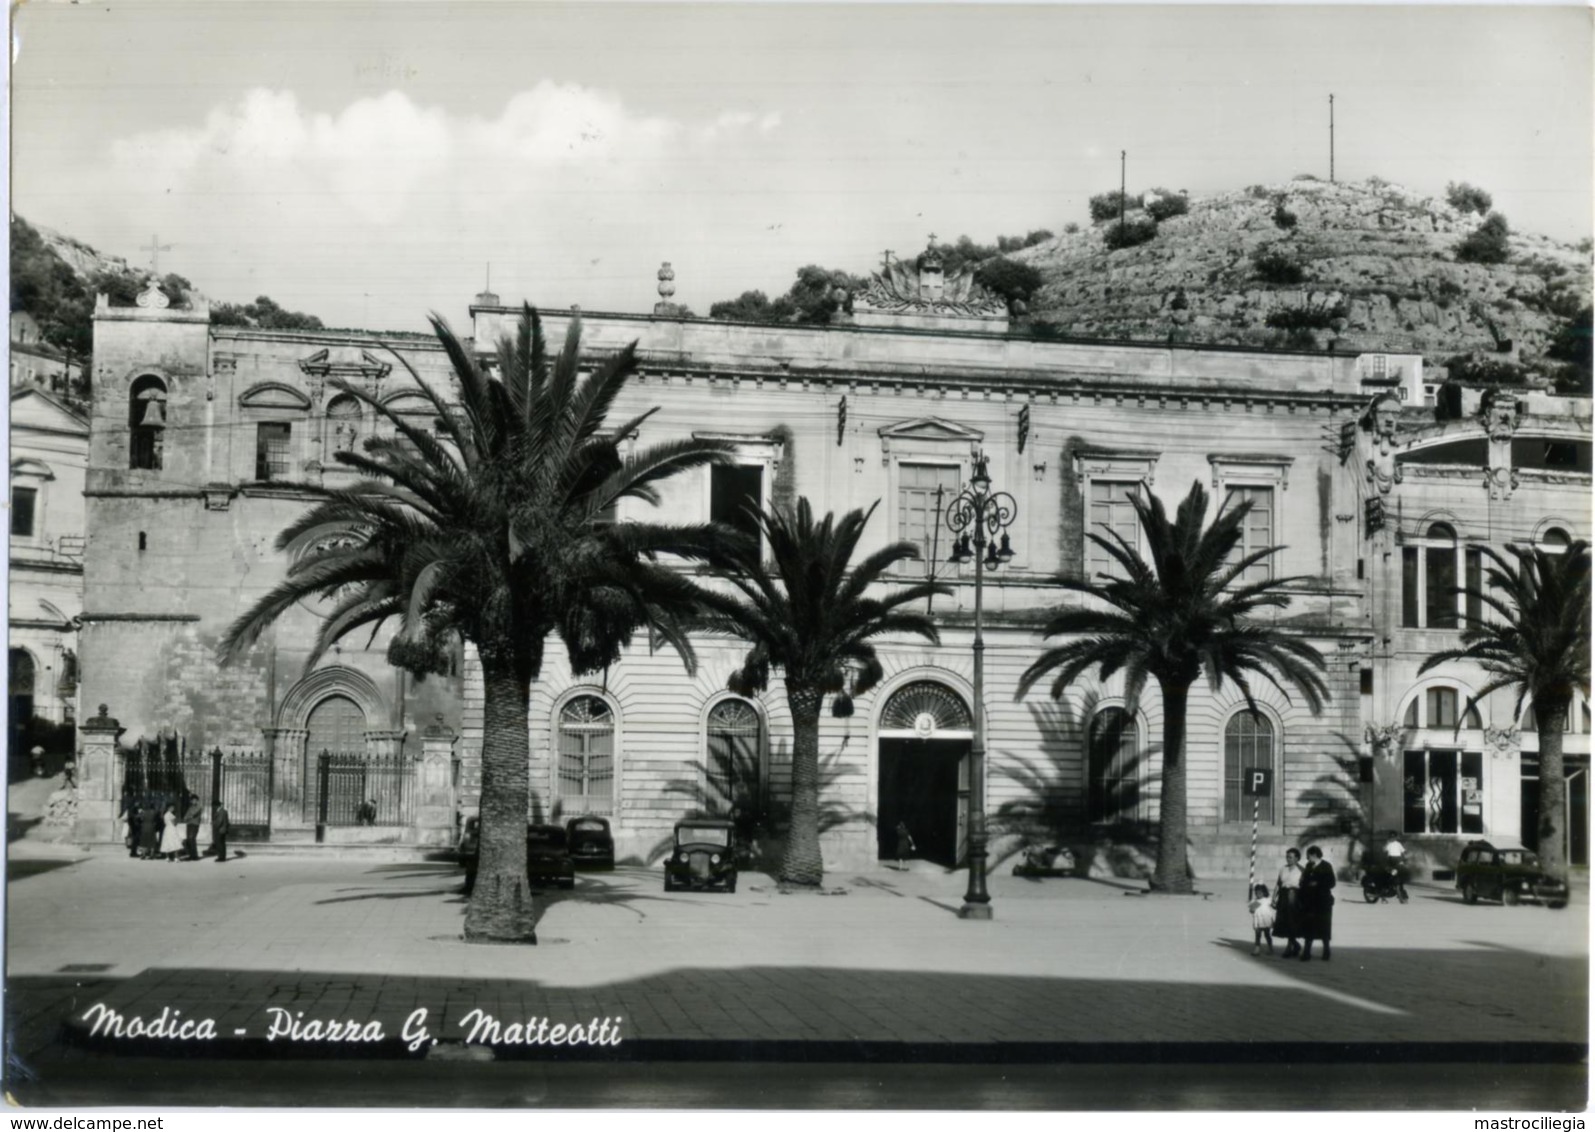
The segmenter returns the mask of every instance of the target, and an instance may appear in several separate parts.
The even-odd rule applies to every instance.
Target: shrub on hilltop
[[[1492,265],[1504,263],[1509,255],[1508,239],[1510,232],[1506,219],[1499,212],[1491,212],[1477,229],[1461,241],[1454,252],[1458,262]]]
[[[1446,189],[1446,198],[1449,204],[1458,211],[1464,213],[1475,212],[1482,216],[1488,214],[1493,204],[1492,196],[1486,191],[1465,182],[1450,182]]]

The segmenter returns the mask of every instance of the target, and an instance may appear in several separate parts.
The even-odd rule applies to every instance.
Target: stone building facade
[[[19,770],[29,764],[23,757],[30,746],[60,742],[66,749],[51,754],[70,755],[70,728],[76,714],[78,685],[77,626],[83,598],[85,514],[83,492],[89,440],[89,423],[64,401],[34,385],[12,389],[10,400],[10,508],[8,642],[8,712],[13,769]],[[53,726],[41,730],[34,720]]]
[[[595,358],[637,341],[640,371],[615,409],[618,419],[657,405],[636,443],[709,435],[736,443],[739,465],[687,474],[663,484],[660,520],[734,519],[742,503],[785,504],[805,495],[822,511],[877,506],[861,554],[901,538],[925,549],[904,579],[932,570],[955,591],[933,603],[942,643],[890,639],[880,648],[887,678],[845,718],[821,721],[827,863],[866,866],[885,850],[879,832],[907,820],[924,856],[950,864],[959,857],[973,711],[984,712],[988,746],[987,803],[1002,856],[1027,836],[1063,839],[1105,867],[1135,856],[1156,816],[1162,710],[1155,689],[1128,706],[1119,683],[1083,680],[1054,700],[1044,686],[1016,699],[1018,676],[1043,647],[1037,628],[1065,597],[1051,579],[1106,568],[1086,531],[1111,529],[1136,538],[1130,494],[1147,490],[1173,504],[1199,479],[1219,504],[1237,494],[1255,502],[1246,546],[1283,545],[1270,570],[1298,579],[1279,622],[1325,654],[1332,699],[1320,716],[1267,688],[1253,717],[1234,688],[1192,690],[1188,747],[1193,868],[1202,876],[1244,868],[1253,812],[1239,792],[1242,767],[1269,765],[1276,791],[1259,805],[1264,846],[1365,837],[1393,788],[1374,753],[1375,725],[1399,710],[1394,641],[1385,639],[1392,554],[1381,560],[1364,512],[1379,486],[1366,461],[1379,442],[1369,405],[1392,389],[1421,404],[1425,389],[1418,357],[1284,352],[1152,343],[1037,340],[1008,333],[998,307],[923,257],[856,296],[853,313],[828,326],[758,325],[621,313],[583,313],[584,351]],[[326,384],[332,375],[364,383],[400,407],[415,395],[395,349],[428,381],[450,388],[442,352],[420,336],[211,329],[203,312],[167,309],[151,303],[97,312],[94,439],[88,485],[91,550],[84,628],[85,704],[107,703],[124,738],[173,728],[204,746],[266,747],[305,777],[322,743],[422,757],[431,730],[433,805],[471,810],[481,741],[482,686],[468,649],[458,678],[415,684],[354,641],[303,674],[314,611],[285,620],[243,665],[219,671],[209,658],[226,623],[281,577],[289,560],[272,538],[305,504],[286,479],[336,480],[330,453],[375,427]],[[731,640],[702,639],[693,676],[670,650],[635,649],[605,675],[576,678],[552,642],[528,718],[535,817],[609,816],[620,856],[649,859],[679,818],[744,790],[761,809],[789,798],[791,728],[780,683],[751,701],[724,689],[744,650]],[[985,578],[986,692],[977,706],[972,685],[973,568],[948,566],[949,535],[936,508],[966,483],[977,453],[1017,505],[1010,562]],[[470,307],[474,347],[485,356],[519,313],[485,293]],[[1588,404],[1545,407],[1585,433],[1584,491],[1588,492]],[[1516,837],[1519,814],[1503,801],[1488,814],[1489,832]],[[308,836],[303,799],[292,822],[271,818],[271,837]],[[435,841],[442,833],[414,822],[369,835]],[[571,314],[544,312],[547,332],[558,341]],[[1421,481],[1388,469],[1400,501]],[[151,401],[162,405],[160,433],[141,423]],[[1568,533],[1586,534],[1582,513],[1568,512]],[[1519,497],[1562,487],[1533,480]],[[1421,410],[1397,409],[1404,430]],[[621,520],[649,509],[623,503]]]
[[[1506,544],[1534,545],[1556,552],[1573,540],[1590,539],[1591,429],[1590,402],[1533,391],[1459,391],[1446,398],[1401,397],[1421,390],[1398,385],[1372,403],[1362,420],[1358,455],[1366,474],[1363,560],[1370,579],[1371,666],[1364,678],[1372,784],[1372,818],[1377,828],[1400,831],[1409,848],[1444,863],[1458,839],[1506,837],[1534,845],[1538,797],[1538,741],[1531,703],[1518,712],[1516,691],[1498,690],[1469,712],[1466,705],[1486,683],[1476,666],[1452,663],[1422,675],[1417,672],[1427,655],[1457,646],[1468,603],[1453,588],[1481,585],[1489,562],[1475,549],[1482,544],[1504,553]],[[1588,865],[1590,706],[1581,694],[1571,708],[1565,743],[1569,796],[1569,860]]]

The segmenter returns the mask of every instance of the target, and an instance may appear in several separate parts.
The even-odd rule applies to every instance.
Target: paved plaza
[[[273,1007],[318,1020],[379,1021],[390,1039],[422,1005],[430,1034],[446,1045],[468,1036],[460,1021],[477,1008],[505,1022],[613,1019],[623,1047],[709,1051],[730,1044],[814,1043],[865,1048],[988,1047],[1013,1053],[1076,1046],[1104,1056],[1115,1046],[1314,1043],[1498,1044],[1504,1052],[1588,1044],[1588,904],[1582,887],[1569,910],[1463,904],[1444,887],[1415,888],[1411,904],[1365,904],[1355,886],[1341,886],[1331,963],[1253,957],[1241,880],[1206,883],[1210,898],[1146,897],[1136,883],[992,877],[996,918],[988,924],[957,919],[963,876],[929,868],[832,873],[825,894],[782,895],[766,877],[745,875],[737,894],[664,894],[658,869],[631,867],[582,875],[574,892],[541,896],[538,947],[465,945],[460,870],[450,862],[338,859],[248,854],[241,859],[153,864],[114,854],[13,857],[7,890],[9,1011],[18,1054],[88,1038],[82,1013],[100,1001],[127,1017],[153,1018],[164,1008],[214,1020],[224,1047],[264,1049]]]

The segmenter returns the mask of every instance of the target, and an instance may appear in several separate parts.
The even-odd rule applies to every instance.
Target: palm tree
[[[666,442],[623,457],[619,446],[654,410],[605,429],[606,417],[635,366],[634,343],[580,377],[580,323],[573,317],[563,349],[551,365],[537,313],[527,305],[515,334],[497,346],[497,376],[487,371],[438,316],[430,318],[459,388],[459,405],[451,405],[398,354],[435,410],[437,435],[415,427],[361,388],[334,383],[384,418],[398,435],[368,440],[365,454],[338,452],[337,461],[365,475],[348,488],[305,487],[316,503],[277,536],[277,548],[297,555],[285,579],[231,625],[222,644],[223,661],[238,657],[275,621],[304,598],[328,602],[307,669],[335,642],[358,629],[397,619],[388,660],[413,672],[437,671],[450,641],[463,639],[477,647],[484,684],[480,864],[466,919],[467,940],[535,940],[524,845],[530,797],[528,734],[529,688],[540,672],[549,635],[558,634],[577,673],[597,671],[615,662],[635,631],[645,626],[678,649],[690,671],[694,657],[681,626],[695,607],[693,582],[655,559],[660,553],[709,560],[725,540],[722,527],[605,522],[607,509],[627,498],[657,503],[656,483],[689,468],[731,459],[727,444],[693,441]]]
[[[1438,651],[1422,662],[1420,675],[1452,660],[1477,662],[1490,680],[1470,699],[1460,719],[1492,692],[1506,687],[1517,690],[1513,720],[1521,714],[1525,698],[1532,702],[1538,734],[1540,771],[1538,850],[1545,869],[1565,878],[1566,786],[1563,763],[1563,735],[1575,688],[1589,695],[1591,591],[1589,543],[1579,540],[1557,554],[1535,547],[1507,545],[1514,562],[1486,546],[1476,547],[1489,561],[1484,586],[1457,589],[1469,599],[1461,648]]]
[[[824,696],[834,693],[833,714],[844,718],[852,713],[852,697],[872,689],[884,675],[872,639],[891,633],[916,635],[935,643],[940,639],[931,618],[907,607],[931,594],[953,592],[940,582],[918,582],[875,597],[869,593],[897,563],[918,558],[918,549],[908,541],[890,544],[853,564],[854,551],[875,508],[849,511],[838,520],[830,512],[817,524],[808,499],[800,498],[793,512],[766,512],[755,515],[767,549],[768,562],[751,541],[732,551],[724,577],[742,596],[723,594],[705,599],[712,612],[702,621],[705,628],[741,637],[751,645],[741,668],[732,674],[726,686],[738,695],[750,696],[767,687],[772,667],[781,669],[794,730],[790,827],[779,879],[786,883],[816,887],[824,877],[819,838],[822,815],[820,803],[819,719]]]
[[[1058,585],[1106,604],[1059,610],[1043,629],[1044,637],[1067,636],[1075,638],[1046,650],[1020,677],[1020,697],[1044,675],[1057,672],[1050,691],[1055,699],[1081,674],[1096,666],[1103,681],[1123,670],[1127,704],[1136,704],[1149,678],[1157,681],[1163,700],[1163,743],[1157,865],[1151,883],[1154,890],[1181,893],[1192,891],[1187,861],[1186,723],[1189,688],[1204,671],[1215,691],[1229,679],[1256,711],[1249,678],[1259,676],[1289,698],[1285,683],[1297,688],[1315,715],[1330,693],[1321,677],[1325,662],[1314,646],[1271,625],[1247,620],[1248,616],[1263,608],[1284,608],[1291,598],[1282,589],[1300,578],[1272,578],[1241,584],[1245,572],[1283,549],[1273,546],[1239,556],[1242,523],[1251,503],[1223,507],[1210,526],[1203,526],[1209,503],[1207,491],[1196,481],[1170,521],[1159,497],[1132,499],[1147,546],[1146,561],[1115,531],[1107,539],[1093,532],[1088,536],[1117,562],[1124,576],[1099,575],[1098,580],[1059,576]]]

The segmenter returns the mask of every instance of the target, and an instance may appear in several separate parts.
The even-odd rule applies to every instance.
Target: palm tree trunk
[[[533,904],[527,877],[526,828],[529,805],[529,745],[528,738],[529,680],[518,675],[512,659],[483,650],[484,707],[479,862],[477,876],[465,921],[465,939],[471,942],[535,942]]]
[[[785,884],[819,886],[823,879],[823,861],[819,841],[819,716],[822,698],[818,690],[792,687],[789,683],[787,696],[794,732],[792,767],[792,783],[793,797],[790,827],[779,880]]]
[[[1185,747],[1189,682],[1177,684],[1159,680],[1163,703],[1163,745],[1159,815],[1159,838],[1156,867],[1150,886],[1155,891],[1188,895],[1192,889],[1187,859],[1187,793]]]
[[[1566,783],[1563,757],[1564,729],[1571,698],[1542,694],[1534,703],[1538,732],[1539,756],[1539,810],[1537,830],[1537,853],[1545,870],[1565,880],[1567,874],[1566,835]]]

